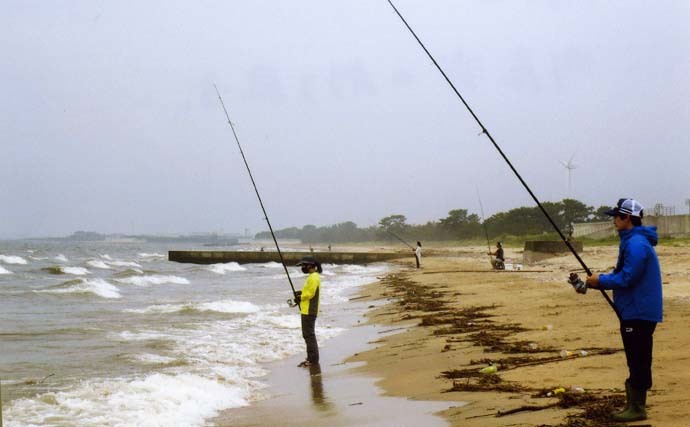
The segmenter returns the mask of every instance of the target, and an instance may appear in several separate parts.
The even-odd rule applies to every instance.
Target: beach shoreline
[[[284,385],[295,380],[297,357],[274,365],[267,380],[278,396],[245,408],[226,412],[223,425],[258,426],[277,421],[275,414],[305,411],[303,416],[280,424],[287,425],[430,425],[426,424],[396,424],[390,420],[350,417],[353,408],[381,407],[382,398],[396,398],[396,412],[435,412],[445,420],[438,425],[467,426],[592,426],[625,425],[608,423],[606,413],[624,402],[623,385],[627,372],[615,314],[596,291],[580,296],[564,281],[569,272],[579,269],[575,260],[567,256],[555,257],[514,272],[494,272],[482,248],[440,248],[434,257],[424,257],[422,270],[411,268],[414,261],[399,261],[401,267],[372,284],[361,287],[354,301],[367,304],[365,316],[351,334],[370,331],[367,337],[344,334],[325,344],[323,354],[331,373],[323,375],[324,391],[333,386],[336,395],[352,386],[358,393],[375,391],[364,399],[371,404],[348,406],[359,402],[351,395],[338,397],[348,403],[337,409],[341,417],[328,419],[303,408],[310,389],[292,390]],[[684,350],[690,346],[690,336],[684,327],[690,317],[690,277],[685,261],[690,254],[690,248],[662,247],[658,249],[663,272],[665,317],[655,333],[654,385],[648,396],[649,421],[627,424],[633,426],[672,427],[690,425],[690,397],[684,392],[690,373],[680,368],[690,358]],[[607,271],[616,258],[617,246],[586,248],[583,254],[594,271]],[[497,367],[497,374],[480,375],[479,370],[492,364]],[[508,248],[506,254],[517,263],[522,251]]]
[[[240,426],[244,427],[273,425],[290,426],[316,425],[343,426],[363,425],[372,426],[448,426],[447,421],[437,414],[451,406],[447,401],[415,401],[402,396],[389,396],[375,383],[381,379],[372,373],[354,372],[364,362],[346,361],[351,357],[376,346],[381,339],[404,330],[406,326],[398,326],[393,329],[368,321],[366,317],[368,311],[385,303],[367,296],[369,288],[376,288],[378,281],[364,286],[350,299],[348,308],[344,315],[346,323],[350,325],[342,334],[320,343],[320,368],[301,368],[297,366],[304,356],[300,354],[267,365],[268,375],[259,380],[267,385],[263,392],[265,399],[251,402],[248,406],[225,410],[209,422],[215,426]]]
[[[417,324],[399,334],[389,336],[377,347],[347,359],[366,363],[354,370],[383,378],[376,383],[389,395],[416,399],[464,401],[469,404],[453,406],[441,414],[454,426],[592,426],[621,425],[607,421],[608,412],[624,403],[623,384],[627,371],[616,315],[596,291],[579,296],[565,281],[570,271],[579,270],[575,260],[567,256],[553,257],[518,272],[496,272],[491,270],[485,251],[478,247],[473,251],[462,250],[424,260],[424,269],[410,269],[388,275],[379,286],[366,289],[375,298],[387,300],[388,304],[367,313],[369,320],[393,326],[403,322]],[[690,375],[679,367],[689,359],[685,350],[690,344],[690,336],[685,327],[690,316],[690,278],[685,261],[690,254],[688,247],[659,247],[658,251],[663,273],[665,318],[655,332],[654,385],[648,396],[649,420],[627,425],[690,426],[690,398],[685,391]],[[617,257],[617,246],[585,248],[584,256],[594,271],[607,271]],[[492,364],[497,368],[497,374],[480,374],[479,370]],[[520,249],[508,249],[507,257],[520,260]]]

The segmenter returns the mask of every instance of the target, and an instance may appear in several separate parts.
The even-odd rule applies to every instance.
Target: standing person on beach
[[[502,247],[502,243],[499,241],[496,245],[497,250],[494,252],[488,252],[488,255],[497,257],[491,260],[491,263],[494,269],[501,270],[505,269],[504,258],[504,251]]]
[[[300,363],[298,367],[310,367],[319,363],[319,352],[315,332],[315,324],[319,308],[320,282],[320,274],[323,271],[320,263],[312,256],[304,256],[297,265],[301,267],[302,272],[308,275],[302,290],[296,293],[295,298],[295,302],[300,306],[302,335],[305,341],[307,353],[307,359]]]
[[[621,320],[620,331],[625,351],[629,375],[625,382],[626,396],[626,405],[623,410],[612,415],[614,421],[627,422],[646,420],[646,393],[652,386],[651,364],[652,360],[653,336],[657,323],[663,319],[662,283],[660,265],[654,247],[659,239],[655,227],[642,226],[643,206],[634,199],[620,199],[615,207],[605,213],[613,218],[614,225],[620,236],[619,254],[616,267],[611,274],[600,274],[594,273],[586,279],[586,284],[592,288],[613,290],[614,304]]]
[[[420,241],[417,241],[417,245],[415,249],[413,249],[414,254],[415,256],[416,264],[416,268],[421,268],[421,264],[422,246]]]

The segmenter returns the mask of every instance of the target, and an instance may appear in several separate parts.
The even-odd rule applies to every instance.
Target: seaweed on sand
[[[504,381],[500,376],[492,374],[482,374],[478,380],[470,380],[469,378],[465,381],[453,381],[451,389],[447,390],[447,392],[458,391],[468,391],[472,392],[481,391],[516,392],[521,392],[525,388],[516,383]]]

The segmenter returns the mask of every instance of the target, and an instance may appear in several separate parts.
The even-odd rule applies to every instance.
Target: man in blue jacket
[[[617,421],[628,422],[646,419],[646,393],[652,384],[651,370],[652,360],[653,334],[657,323],[662,321],[663,314],[662,293],[662,282],[659,262],[654,248],[658,239],[656,227],[642,226],[643,206],[634,199],[620,199],[616,206],[606,213],[614,218],[614,225],[620,236],[619,257],[615,268],[611,274],[593,274],[586,279],[588,287],[613,291],[614,304],[621,319],[620,329],[629,370],[629,377],[626,381],[626,406],[623,411],[613,414],[613,419]]]

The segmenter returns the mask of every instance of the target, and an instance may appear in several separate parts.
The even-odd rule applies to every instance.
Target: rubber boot
[[[635,421],[646,420],[647,418],[645,407],[646,401],[646,390],[642,389],[637,389],[630,387],[630,396],[628,409],[619,414],[613,415],[613,420],[623,422],[631,422]]]
[[[614,419],[618,416],[628,411],[630,406],[631,398],[630,389],[631,391],[629,380],[626,380],[625,382],[626,402],[624,408],[620,411],[615,412],[611,414]]]

